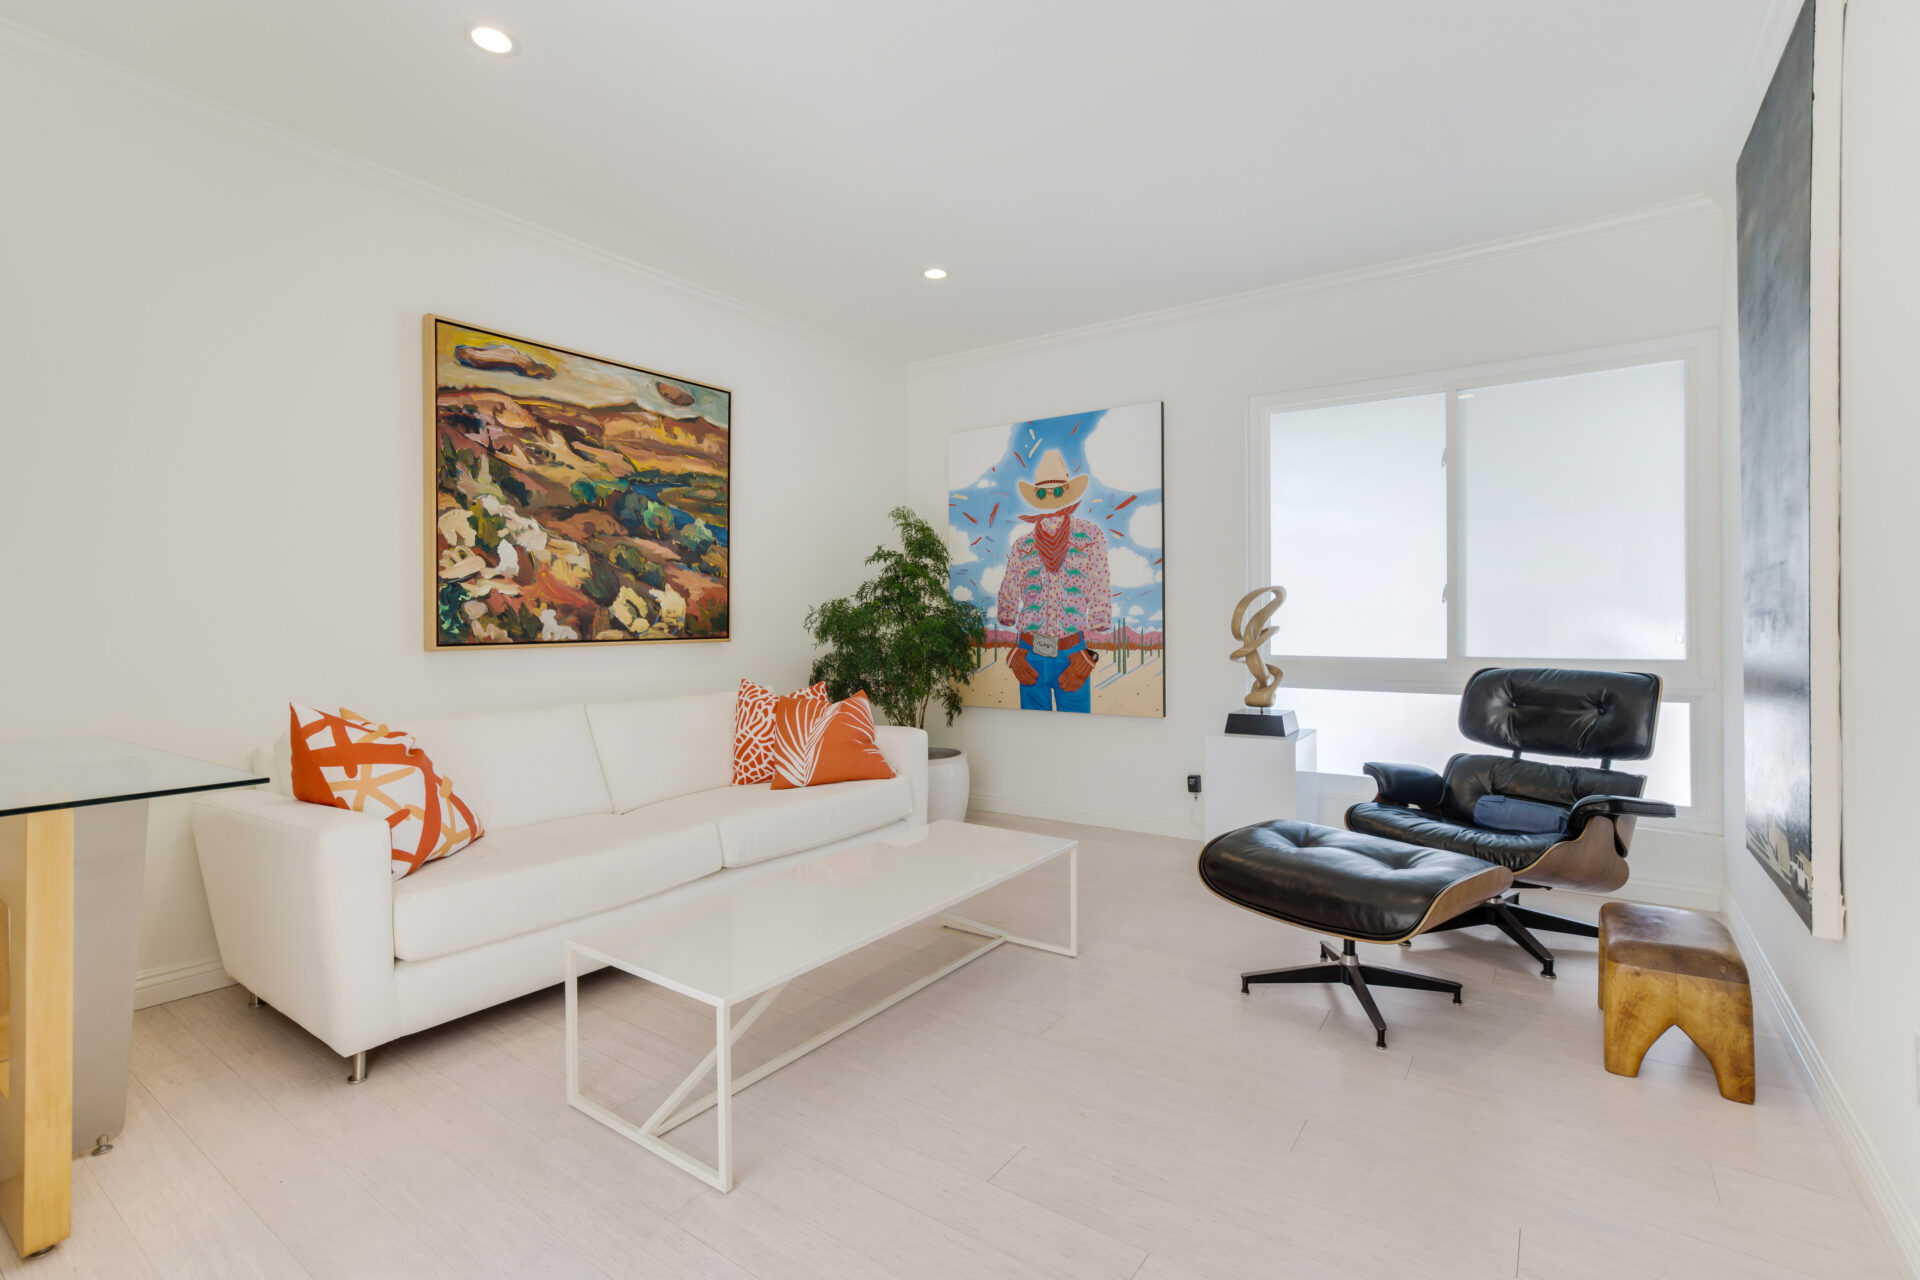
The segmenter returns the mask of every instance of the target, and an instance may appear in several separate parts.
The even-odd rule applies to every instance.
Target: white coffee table
[[[651,919],[566,942],[566,1085],[569,1104],[723,1192],[732,1189],[732,1095],[987,952],[1008,943],[1067,956],[1077,956],[1077,841],[1051,836],[943,821],[727,886]],[[583,964],[613,966],[715,1008],[715,1047],[644,1123],[636,1124],[582,1094],[579,1087],[578,975]],[[794,979],[913,924],[936,917],[952,928],[987,940],[944,966],[736,1079],[732,1067],[732,1046]],[[951,913],[951,907],[1065,854],[1068,859],[1067,938],[1064,945],[1024,937]],[[664,1140],[671,1130],[718,1107],[718,1167],[711,1166]],[[716,1075],[713,1092],[682,1105],[710,1070]],[[733,1009],[753,1002],[736,1022]]]

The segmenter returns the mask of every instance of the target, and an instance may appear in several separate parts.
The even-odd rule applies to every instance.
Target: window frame
[[[1287,652],[1284,608],[1271,653],[1292,685],[1319,689],[1458,694],[1474,671],[1494,666],[1552,666],[1577,669],[1617,669],[1623,665],[1662,677],[1664,701],[1690,703],[1691,801],[1666,828],[1710,834],[1720,831],[1720,745],[1721,536],[1719,443],[1720,345],[1718,330],[1704,330],[1631,343],[1333,384],[1312,385],[1252,396],[1248,402],[1246,587],[1250,590],[1275,581],[1271,555],[1271,418],[1275,413],[1433,393],[1443,393],[1446,415],[1445,477],[1447,522],[1447,658],[1335,657]],[[1526,654],[1471,656],[1464,653],[1463,564],[1463,472],[1450,464],[1458,456],[1459,392],[1491,385],[1538,380],[1672,361],[1684,364],[1687,651],[1685,659],[1650,660],[1543,658]]]

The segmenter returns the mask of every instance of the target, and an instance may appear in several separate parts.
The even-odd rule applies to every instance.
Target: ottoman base
[[[1319,946],[1325,963],[1272,970],[1244,972],[1241,976],[1242,994],[1248,994],[1250,985],[1269,983],[1344,983],[1352,988],[1375,1029],[1377,1047],[1387,1048],[1385,1021],[1369,991],[1369,985],[1450,993],[1455,1004],[1462,1003],[1462,983],[1421,974],[1359,963],[1354,940],[1345,939],[1342,953],[1336,954],[1324,941]]]
[[[1289,820],[1278,820],[1222,833],[1202,848],[1197,869],[1204,886],[1227,901],[1286,923],[1344,939],[1340,954],[1322,942],[1323,964],[1242,973],[1242,993],[1259,983],[1341,983],[1353,990],[1375,1028],[1377,1046],[1386,1047],[1385,1023],[1368,985],[1445,992],[1461,1003],[1461,983],[1414,973],[1358,963],[1356,942],[1391,944],[1440,928],[1456,918],[1474,918],[1484,904],[1503,920],[1514,908],[1499,900],[1514,884],[1510,869],[1464,854]]]

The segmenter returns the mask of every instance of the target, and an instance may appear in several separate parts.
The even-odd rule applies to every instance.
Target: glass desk
[[[71,1160],[77,1153],[104,1153],[124,1125],[140,902],[144,875],[147,799],[261,784],[266,778],[105,737],[62,737],[0,743],[0,995],[0,1221],[22,1257],[42,1253],[70,1235]]]

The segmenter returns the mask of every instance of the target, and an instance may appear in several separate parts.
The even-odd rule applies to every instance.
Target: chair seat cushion
[[[1501,866],[1451,850],[1430,848],[1296,821],[1272,821],[1216,836],[1200,853],[1200,877],[1212,891],[1234,903],[1299,926],[1365,941],[1399,941],[1497,895],[1512,883],[1511,873]],[[1439,918],[1427,919],[1444,895],[1461,886]]]
[[[399,960],[424,960],[583,918],[651,896],[721,869],[720,835],[711,823],[649,821],[653,807],[625,815],[587,814],[491,832],[455,858],[434,862],[395,884],[393,899],[394,951]]]
[[[1513,871],[1523,871],[1566,836],[1560,833],[1520,833],[1495,831],[1463,825],[1422,810],[1375,802],[1364,802],[1350,807],[1345,820],[1351,832],[1456,852],[1504,866]]]

